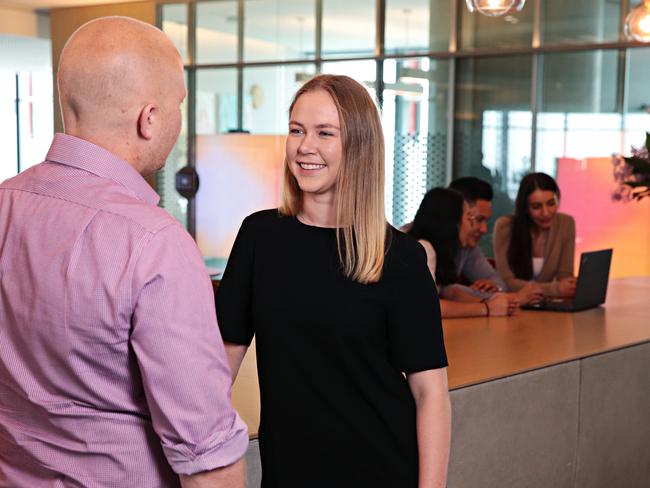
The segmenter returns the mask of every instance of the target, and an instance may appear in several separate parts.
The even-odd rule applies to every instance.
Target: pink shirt
[[[176,473],[191,474],[231,464],[243,455],[249,443],[246,426],[230,405],[230,373],[218,328],[210,280],[194,242],[177,221],[156,205],[159,197],[130,165],[102,148],[72,136],[57,134],[44,162],[0,184],[0,487],[164,487],[180,485]]]

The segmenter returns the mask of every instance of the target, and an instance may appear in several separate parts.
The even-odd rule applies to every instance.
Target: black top
[[[276,210],[265,210],[245,218],[235,242],[217,297],[217,314],[224,342],[249,345],[255,334],[261,399],[261,421],[259,435],[264,487],[355,487],[416,487],[418,470],[415,405],[403,372],[407,373],[439,368],[447,366],[436,288],[427,267],[424,249],[412,238],[392,229],[382,278],[377,284],[363,285],[344,277],[338,258],[335,229],[305,225],[294,217],[280,216]]]

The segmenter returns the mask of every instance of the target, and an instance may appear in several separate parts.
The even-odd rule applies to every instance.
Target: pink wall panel
[[[612,174],[612,166],[610,158],[589,158],[582,160],[559,158],[557,179],[562,193],[561,210],[574,216],[577,228],[576,257],[576,272],[580,252],[612,247],[614,249],[611,274],[611,278],[630,276],[650,275],[650,199],[625,203],[612,201],[611,194],[615,186]]]

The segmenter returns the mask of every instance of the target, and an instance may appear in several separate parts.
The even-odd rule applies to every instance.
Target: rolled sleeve
[[[172,224],[157,232],[144,247],[133,273],[133,308],[131,343],[139,366],[144,392],[154,428],[170,465],[176,473],[189,475],[230,465],[243,456],[248,446],[248,435],[246,426],[231,405],[231,375],[217,324],[211,284],[201,256],[193,241],[179,225]]]

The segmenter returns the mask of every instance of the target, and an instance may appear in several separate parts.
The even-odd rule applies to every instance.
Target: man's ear
[[[157,123],[158,110],[155,106],[151,104],[146,104],[143,108],[140,113],[138,121],[138,135],[146,140],[152,140],[154,133],[154,129]]]

